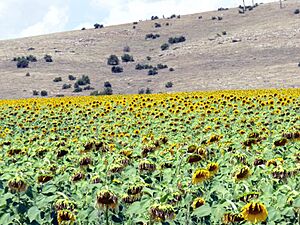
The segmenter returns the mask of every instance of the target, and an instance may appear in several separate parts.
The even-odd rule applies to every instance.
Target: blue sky
[[[0,40],[7,39],[31,36],[50,33],[78,29],[84,27],[88,28],[93,26],[94,23],[103,23],[105,26],[110,25],[124,23],[147,19],[154,15],[162,16],[163,15],[168,16],[172,14],[186,14],[214,10],[220,7],[235,7],[242,3],[242,0],[0,0]],[[254,2],[270,2],[275,0],[264,0],[256,1]],[[246,3],[251,4],[252,0],[245,0]]]

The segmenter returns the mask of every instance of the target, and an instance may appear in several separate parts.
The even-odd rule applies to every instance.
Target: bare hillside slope
[[[32,90],[46,90],[49,96],[64,95],[89,95],[91,90],[75,93],[73,86],[75,81],[69,81],[68,76],[71,74],[78,78],[84,74],[88,75],[91,81],[90,86],[98,90],[102,90],[104,81],[110,81],[114,93],[138,93],[139,89],[149,87],[154,92],[233,89],[300,87],[300,68],[298,64],[300,60],[300,14],[294,14],[295,9],[300,8],[300,3],[291,0],[284,2],[284,9],[279,9],[279,3],[263,4],[244,14],[240,14],[237,8],[221,11],[216,11],[183,16],[175,19],[165,19],[140,21],[133,30],[133,24],[127,24],[102,28],[67,32],[5,41],[0,41],[0,77],[1,81],[0,98],[16,98],[33,97]],[[107,59],[111,54],[115,54],[119,57],[124,54],[123,49],[127,44],[130,48],[129,54],[133,56],[134,62],[120,63],[125,72],[116,74],[111,72],[111,66],[107,66]],[[156,66],[159,63],[168,65],[169,69],[158,70],[158,74],[154,76],[148,76],[148,70],[136,70],[135,67],[138,63]],[[29,64],[29,68],[19,69],[12,60],[14,57],[32,55],[37,57],[38,61]],[[162,51],[160,46],[168,42],[168,38],[182,35],[186,38],[185,42],[171,45],[168,50]],[[153,40],[145,40],[145,35],[150,33],[158,34],[161,36]],[[43,59],[45,54],[52,55],[53,63],[46,63]],[[62,84],[73,84],[71,89],[62,89]],[[62,82],[52,82],[55,77],[62,77]],[[166,82],[173,82],[173,87],[165,88]],[[212,20],[213,16],[222,17],[222,20]],[[162,24],[160,28],[155,28],[154,23]],[[146,60],[147,56],[151,56],[151,60]],[[24,76],[29,72],[31,76]],[[169,68],[174,68],[173,73]]]

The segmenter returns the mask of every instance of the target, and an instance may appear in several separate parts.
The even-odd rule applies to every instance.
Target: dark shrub
[[[79,83],[78,85],[77,81],[74,85],[74,87],[75,89],[79,87]]]
[[[169,44],[165,43],[162,45],[161,46],[161,50],[163,51],[169,49]]]
[[[84,27],[80,30],[86,30],[86,28]]]
[[[152,65],[144,64],[137,64],[135,68],[136,70],[151,69],[154,67]]]
[[[29,61],[27,59],[23,58],[21,58],[21,59],[17,61],[17,68],[27,68],[29,64]]]
[[[31,47],[26,50],[31,51],[35,50],[35,48]]]
[[[152,57],[148,56],[145,58],[149,61],[152,59],[150,58]]]
[[[94,90],[94,88],[89,85],[85,87],[84,86],[83,90]]]
[[[137,25],[139,23],[137,22],[133,22],[133,25]]]
[[[169,68],[169,71],[172,72],[174,71],[174,68]]]
[[[130,62],[134,62],[133,56],[132,56],[128,54],[123,54],[125,55],[121,56],[122,62],[127,62],[125,63]]]
[[[70,84],[63,84],[62,89],[67,89],[71,88],[72,85]]]
[[[110,65],[119,65],[119,60],[117,56],[115,55],[111,55],[108,59],[107,64]]]
[[[39,95],[39,92],[37,90],[33,90],[33,95],[35,96]]]
[[[78,88],[74,88],[73,92],[75,93],[82,92],[83,89],[80,87],[76,87]]]
[[[298,67],[300,67],[300,61],[298,64]]]
[[[145,90],[143,89],[139,89],[138,92],[138,94],[144,94],[145,92]]]
[[[145,38],[146,40],[149,39],[155,39],[161,37],[159,36],[161,35],[157,34],[149,33],[151,34],[146,34]]]
[[[151,94],[152,92],[153,91],[149,88],[147,88],[145,92],[145,94]]]
[[[110,82],[106,81],[105,83],[104,81],[104,87],[107,88],[112,88],[112,86]]]
[[[136,26],[133,26],[133,29],[136,29]]]
[[[53,62],[52,56],[46,54],[44,57],[45,62]]]
[[[47,96],[48,95],[47,91],[43,90],[41,92],[41,96]]]
[[[97,29],[103,28],[104,26],[104,25],[96,23],[95,25],[94,23],[94,28]]]
[[[81,86],[85,85],[90,84],[90,80],[88,76],[86,75],[82,75],[82,77],[76,81],[76,85],[77,83],[80,87]]]
[[[199,16],[198,19],[202,19],[203,17],[204,16]]]
[[[56,97],[64,97],[64,94],[57,94]]]
[[[125,46],[123,49],[123,52],[130,52],[130,47],[129,46]]]
[[[105,89],[104,87],[103,95],[112,95],[113,93],[113,91],[111,87],[106,87]]]
[[[223,18],[219,16],[217,17],[220,22]]]
[[[30,75],[30,73],[28,71],[25,76],[29,77]]]
[[[294,14],[299,14],[300,12],[299,8],[298,10],[297,8],[294,12]]]
[[[218,17],[212,16],[212,20],[216,20],[217,18]]]
[[[176,18],[176,15],[174,14],[170,16],[170,19]]]
[[[168,41],[170,44],[174,44],[182,42],[185,42],[186,40],[187,39],[183,36],[178,36],[180,37],[170,37]]]
[[[168,68],[168,66],[163,64],[157,64],[157,68],[160,69],[164,69]]]
[[[54,78],[53,82],[61,82],[62,80],[62,78],[61,77],[57,77],[55,78]]]
[[[168,22],[164,25],[169,26],[170,24]]]
[[[155,23],[154,26],[156,28],[160,28],[161,26],[161,24],[157,23]]]
[[[68,79],[72,81],[72,80],[76,80],[76,77],[72,75],[70,75],[69,74]]]
[[[30,55],[26,57],[27,60],[31,62],[37,62],[37,58],[35,56],[31,55]]]
[[[167,82],[165,86],[167,88],[171,88],[173,85],[173,83],[171,82]]]
[[[227,33],[228,32],[224,31],[223,30],[222,35],[227,35]]]
[[[180,19],[182,17],[179,15],[178,14],[177,19]]]
[[[148,72],[149,77],[150,76],[153,76],[158,74],[157,69],[153,68],[155,69],[150,69]]]
[[[113,66],[111,69],[112,73],[122,73],[123,72],[123,68],[119,66]]]
[[[151,20],[156,20],[160,18],[157,16],[153,16],[152,15]]]

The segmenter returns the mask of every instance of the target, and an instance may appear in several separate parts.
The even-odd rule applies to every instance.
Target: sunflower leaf
[[[199,217],[203,217],[207,216],[211,214],[211,207],[207,205],[204,205],[198,208],[193,211],[192,215]]]

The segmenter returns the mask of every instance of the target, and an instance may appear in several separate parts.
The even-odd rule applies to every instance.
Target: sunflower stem
[[[105,215],[106,225],[109,225],[109,220],[108,216],[109,212],[108,207],[107,205],[105,208]]]

